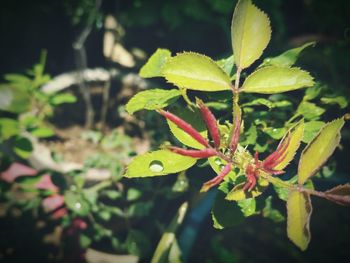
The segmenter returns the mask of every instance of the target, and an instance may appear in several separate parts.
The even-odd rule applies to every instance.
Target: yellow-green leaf
[[[125,177],[133,178],[136,177],[147,177],[158,176],[175,173],[185,170],[189,168],[195,164],[197,159],[190,157],[177,154],[167,150],[160,150],[151,152],[135,157],[129,165],[126,172]]]
[[[205,91],[214,91],[229,90],[231,87],[230,77],[212,60],[208,57],[200,54],[190,52],[178,53],[175,57],[170,58],[163,67],[162,72],[163,76],[170,82],[182,88]]]
[[[288,145],[286,157],[278,165],[274,167],[274,169],[279,170],[283,170],[290,162],[294,157],[296,152],[298,149],[300,145],[300,143],[303,137],[304,131],[304,121],[302,120],[299,122],[289,130],[282,140],[283,141],[289,138],[289,140],[290,140]]]
[[[291,191],[289,195],[287,202],[287,234],[290,240],[302,250],[306,250],[311,238],[311,232],[310,234],[309,224],[310,218],[312,211],[312,207],[310,197],[308,194],[297,191]]]
[[[270,21],[267,15],[252,4],[250,0],[240,0],[236,6],[233,16],[231,28],[231,32],[233,51],[235,58],[235,62],[238,67],[243,69],[248,67],[261,56],[263,51],[270,41],[271,35]]]
[[[268,94],[279,93],[298,89],[306,87],[310,87],[314,85],[313,79],[308,72],[305,71],[298,68],[287,68],[281,67],[269,66],[260,69],[254,72],[250,75],[246,79],[242,87],[242,91],[250,93],[257,93]]]
[[[166,90],[160,89],[151,89],[149,90],[141,91],[131,98],[126,105],[126,109],[129,114],[132,114],[137,111],[144,109],[151,110],[160,109],[165,107],[171,104],[176,101],[181,94],[179,90],[177,89]]]
[[[259,177],[256,186],[250,191],[245,191],[243,190],[245,183],[241,183],[235,186],[227,195],[225,199],[227,200],[234,201],[238,201],[256,197],[262,194],[263,190],[264,192],[269,184],[267,180],[261,177]]]
[[[155,53],[150,57],[146,63],[141,69],[139,73],[140,76],[144,78],[158,77],[162,76],[162,69],[167,60],[171,57],[171,53],[169,50],[165,49],[157,49]]]
[[[312,176],[316,173],[319,169],[328,159],[332,154],[338,145],[340,141],[340,131],[344,123],[344,118],[340,118],[326,124],[316,136],[307,146],[302,153],[299,164],[298,171],[298,183],[303,184]]]
[[[186,108],[178,108],[172,111],[172,112],[190,124],[205,138],[207,138],[207,133],[206,126],[201,117],[200,111],[196,110],[192,111]],[[172,133],[180,142],[187,146],[198,149],[202,149],[205,147],[190,136],[190,135],[185,132],[174,123],[168,120],[167,121],[167,122]]]
[[[208,161],[210,165],[217,175],[218,174],[219,174],[223,168],[227,165],[227,162],[224,160],[216,156],[208,158]],[[237,174],[233,171],[232,170],[225,176],[225,180],[227,178],[235,179],[237,176]]]

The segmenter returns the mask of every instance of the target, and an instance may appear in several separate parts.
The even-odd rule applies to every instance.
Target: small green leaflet
[[[0,118],[0,141],[9,139],[11,137],[20,133],[20,127],[18,121],[14,119],[8,118]]]
[[[232,55],[226,58],[221,59],[215,62],[226,72],[227,75],[232,76],[234,72],[235,67],[234,56]]]
[[[150,110],[154,110],[163,108],[173,103],[178,99],[181,94],[179,90],[177,89],[166,90],[160,89],[149,89],[151,90],[142,91],[133,96],[126,105],[126,109],[130,115],[138,111],[144,109]]]
[[[301,52],[306,48],[311,46],[315,46],[315,42],[309,42],[297,48],[290,49],[286,51],[278,56],[264,59],[263,63],[258,67],[270,66],[269,65],[280,67],[290,67],[295,64]]]
[[[197,110],[192,111],[186,108],[177,108],[171,112],[173,112],[173,113],[184,120],[190,124],[205,138],[207,138],[207,132],[205,123],[204,123],[202,118],[200,112]],[[203,145],[198,142],[172,122],[168,120],[167,120],[170,130],[175,137],[182,143],[187,146],[198,149],[203,149],[204,147]]]
[[[125,177],[133,178],[138,177],[148,177],[165,175],[179,172],[185,170],[189,168],[195,164],[197,159],[191,157],[179,155],[172,152],[168,150],[159,150],[157,151],[151,152],[135,157],[129,165],[126,172]]]
[[[306,147],[302,153],[299,163],[298,172],[298,182],[300,185],[304,184],[307,180],[315,174],[328,159],[333,153],[340,141],[340,131],[344,124],[344,118],[340,118],[326,124],[317,135]]]
[[[144,78],[159,77],[163,76],[162,75],[162,69],[164,65],[171,56],[171,52],[169,50],[165,49],[160,49],[160,48],[156,50],[156,51],[148,60],[146,64],[142,67],[139,73],[140,76]]]
[[[305,71],[298,68],[288,68],[269,66],[257,70],[247,77],[242,87],[242,91],[250,93],[255,93],[268,94],[279,93],[298,89],[306,87],[310,87],[314,85],[313,79],[308,72]]]
[[[77,99],[73,94],[67,93],[63,93],[55,95],[50,99],[51,104],[56,105],[58,105],[66,103],[74,103],[78,100]]]
[[[311,238],[311,232],[310,234],[309,224],[310,218],[312,211],[312,207],[310,197],[308,194],[297,191],[291,191],[288,198],[287,203],[287,234],[291,241],[296,245],[302,250],[306,250]]]
[[[21,113],[26,111],[29,110],[30,104],[30,98],[29,94],[26,89],[9,84],[1,84],[0,87],[0,110],[9,111],[7,112],[16,113]]]
[[[250,0],[240,0],[236,6],[232,19],[231,32],[232,45],[235,58],[235,62],[238,68],[242,68],[243,69],[248,67],[261,56],[263,51],[270,41],[271,35],[270,21],[267,15],[252,4]]]
[[[320,121],[311,121],[306,123],[305,122],[304,135],[302,141],[305,143],[309,143],[318,133],[320,130],[325,124],[324,122]]]
[[[306,101],[302,101],[299,105],[296,112],[297,115],[302,115],[305,119],[309,120],[313,120],[318,118],[320,116],[325,112],[325,109],[322,108],[317,106],[316,104]]]
[[[205,91],[212,91],[231,90],[231,84],[230,77],[212,60],[207,56],[196,53],[187,52],[177,54],[175,57],[170,58],[163,67],[162,74],[168,81],[182,88]]]
[[[346,98],[343,96],[338,96],[336,97],[325,97],[321,98],[321,102],[325,104],[338,104],[341,109],[343,109],[347,107],[348,106],[348,102]]]

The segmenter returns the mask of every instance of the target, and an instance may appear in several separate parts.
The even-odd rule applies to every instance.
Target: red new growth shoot
[[[183,120],[177,116],[167,111],[161,110],[158,111],[158,112],[167,119],[173,122],[174,123],[185,132],[191,136],[194,139],[201,144],[206,147],[209,147],[209,144],[207,140],[197,131],[192,127],[192,125]]]
[[[246,169],[246,174],[247,182],[243,188],[243,191],[247,190],[250,191],[255,187],[256,183],[256,171],[254,166],[250,164],[249,164]]]
[[[228,163],[221,171],[218,176],[217,176],[211,180],[208,181],[204,183],[200,191],[202,192],[206,192],[211,188],[216,185],[217,185],[222,182],[222,181],[225,177],[231,171],[232,167],[232,163]]]
[[[217,153],[215,149],[209,148],[201,150],[189,150],[176,147],[169,147],[169,149],[173,152],[181,155],[188,156],[196,158],[208,158],[216,155]]]
[[[215,147],[218,148],[220,147],[220,133],[218,128],[216,119],[215,117],[206,105],[200,100],[197,101],[199,102],[197,102],[200,108],[201,113],[204,120],[211,136],[214,142]]]
[[[274,170],[274,166],[275,167],[283,161],[286,157],[288,153],[288,148],[290,141],[290,136],[286,136],[288,137],[286,139],[281,141],[281,142],[277,148],[276,151],[271,154],[263,161],[261,166],[266,169],[269,170]]]
[[[230,144],[230,148],[232,155],[236,151],[239,140],[240,134],[241,119],[240,116],[236,115],[235,118],[233,130]]]

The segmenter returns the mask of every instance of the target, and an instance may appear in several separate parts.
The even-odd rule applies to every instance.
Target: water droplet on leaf
[[[163,171],[164,169],[163,163],[161,161],[155,160],[151,162],[149,166],[149,169],[153,172],[157,173]]]

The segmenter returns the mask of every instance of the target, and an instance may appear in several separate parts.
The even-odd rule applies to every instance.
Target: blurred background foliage
[[[166,48],[174,53],[189,50],[206,54],[217,59],[229,56],[231,52],[230,21],[236,0],[129,0],[103,0],[99,9],[95,0],[35,0],[31,1],[2,0],[0,12],[0,60],[0,76],[12,72],[24,72],[26,68],[31,68],[43,49],[47,50],[46,72],[53,76],[76,69],[72,46],[82,29],[90,24],[93,29],[86,42],[89,68],[116,66],[104,58],[103,51],[104,18],[108,15],[114,15],[123,29],[119,32],[121,44],[130,51],[136,48],[150,55],[159,47]],[[244,221],[237,215],[237,226],[227,230],[219,231],[213,228],[210,216],[206,216],[198,234],[199,238],[192,248],[188,262],[226,263],[232,262],[318,262],[345,261],[349,256],[350,213],[346,208],[315,199],[312,227],[313,240],[308,251],[302,253],[289,242],[285,234],[285,223],[279,214],[250,217]],[[321,104],[323,94],[341,95],[350,99],[350,80],[348,76],[350,71],[350,2],[346,0],[292,0],[270,0],[262,1],[256,0],[255,4],[269,15],[273,31],[272,40],[265,53],[265,57],[275,56],[290,48],[298,46],[309,41],[317,41],[316,47],[307,49],[298,62],[320,82],[319,88],[321,92],[313,98]],[[156,183],[152,179],[140,182],[126,183],[125,188],[112,193],[108,187],[102,191],[102,200],[85,200],[97,218],[97,223],[79,236],[80,247],[88,246],[94,241],[96,249],[141,255],[147,262],[155,248],[159,237],[151,233],[163,231],[183,200],[194,196],[187,191],[188,184],[198,188],[201,183],[192,176],[184,178],[162,178]],[[14,222],[7,218],[1,227],[1,250],[9,244],[15,245],[16,251],[25,251],[11,258],[21,260],[33,257],[33,263],[43,259],[51,248],[37,246],[45,233],[55,228],[55,223],[47,225],[45,230],[38,231],[30,213],[25,212],[21,218]],[[122,174],[120,160],[135,155],[127,137],[120,137],[112,132],[107,136],[94,133],[83,133],[84,140],[94,141],[103,151],[90,156],[85,160],[84,168],[106,168],[115,171],[116,178]],[[320,175],[330,180],[319,184],[319,188],[328,189],[331,185],[347,182],[349,177],[350,135],[348,128],[343,132],[342,151],[338,151],[330,164]],[[158,146],[164,138],[165,126],[151,114],[145,114],[145,124],[152,139],[151,143]],[[255,119],[265,108],[258,113],[247,112],[247,126],[252,128],[245,142],[252,147],[256,142]],[[331,103],[325,103],[328,111],[321,120],[329,120],[349,111],[347,107],[335,106]],[[77,174],[71,174],[65,179],[80,190],[78,198],[84,198],[83,182],[73,178]],[[112,147],[112,151],[104,149],[103,142],[114,136],[113,140],[121,143]],[[28,129],[26,122],[19,123],[29,130],[47,128],[41,119]],[[275,123],[284,118],[277,110],[268,113]],[[131,228],[124,216],[125,211],[136,218]],[[190,172],[197,175],[211,173],[209,168],[199,171],[194,167]],[[77,241],[73,239],[64,244],[68,250],[76,248]],[[271,201],[278,210],[284,211],[283,203],[276,199]],[[286,98],[296,105],[304,94],[296,92],[296,98]],[[44,103],[53,98],[47,98],[36,91],[39,102]],[[81,260],[80,255],[73,254],[66,262]],[[143,59],[140,63],[128,70],[137,73]],[[105,226],[111,217],[117,222],[112,226]],[[304,113],[317,112],[314,108],[305,107]],[[34,238],[32,242],[17,241],[30,236]],[[54,105],[49,104],[47,115],[51,115]],[[73,205],[71,219],[72,223],[76,217]],[[123,157],[117,154],[119,147],[124,151]],[[28,210],[40,205],[34,201]],[[321,114],[309,119],[317,121]],[[336,164],[336,176],[331,176]],[[174,207],[167,207],[170,199]],[[7,76],[1,81],[12,81]],[[110,233],[119,233],[117,239]],[[119,69],[126,70],[123,66],[117,65]],[[180,197],[178,192],[187,192]],[[247,96],[246,101],[255,99]],[[110,183],[118,183],[119,178]],[[99,228],[99,222],[105,227]],[[5,254],[14,253],[6,250]],[[157,186],[154,192],[154,182]]]

